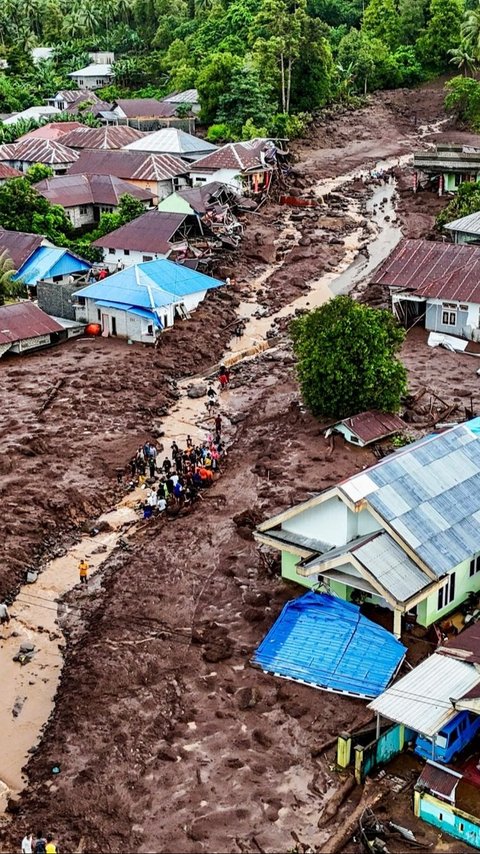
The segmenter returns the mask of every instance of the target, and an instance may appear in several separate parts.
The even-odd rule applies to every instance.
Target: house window
[[[81,306],[85,306],[86,302],[86,301],[85,297],[80,297],[82,296],[78,297],[78,304]]]
[[[147,327],[147,334],[152,335],[153,335],[153,324],[149,324]]]
[[[117,251],[113,248],[109,248],[108,250],[109,254],[115,254],[115,251]]]
[[[127,256],[131,255],[130,254],[130,250],[129,249],[125,249],[124,251],[124,255]]]
[[[442,324],[455,326],[457,322],[457,303],[442,303]]]
[[[100,322],[101,318],[101,310],[99,309],[97,309],[97,318]]]
[[[460,822],[459,825],[459,831],[462,832],[464,831],[464,823]]]
[[[438,596],[437,609],[441,610],[451,603],[455,597],[455,571],[449,575],[445,585],[438,590]]]
[[[148,262],[153,260],[153,256],[145,255],[144,255],[142,260],[144,261],[142,262]]]
[[[480,572],[480,554],[479,554],[470,561],[469,573],[469,577],[473,577],[476,573]]]
[[[80,215],[86,215],[88,212],[88,208],[85,206],[80,206]]]
[[[468,311],[469,307],[468,304],[460,304],[459,306],[460,310],[464,311]]]

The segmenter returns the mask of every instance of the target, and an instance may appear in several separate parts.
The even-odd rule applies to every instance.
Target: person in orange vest
[[[78,568],[79,568],[80,583],[87,585],[88,583],[88,574],[89,566],[84,557],[80,561]]]

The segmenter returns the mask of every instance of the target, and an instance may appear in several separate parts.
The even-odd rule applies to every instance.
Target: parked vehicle
[[[437,734],[434,741],[418,733],[414,750],[421,757],[443,763],[448,763],[454,760],[468,745],[480,729],[480,717],[467,711],[461,711]]]

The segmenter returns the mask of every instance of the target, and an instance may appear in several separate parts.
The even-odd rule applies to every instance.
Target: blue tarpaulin
[[[390,683],[405,655],[406,649],[390,632],[363,616],[358,606],[330,595],[309,592],[303,596],[287,603],[276,621],[254,654],[252,664],[259,666],[263,671],[329,691],[365,698],[376,698]]]

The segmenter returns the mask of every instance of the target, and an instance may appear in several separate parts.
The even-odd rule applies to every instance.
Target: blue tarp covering
[[[325,690],[373,699],[385,690],[398,668],[406,652],[405,647],[388,631],[364,617],[357,606],[330,595],[310,592],[286,604],[277,620],[256,651],[252,662],[266,672],[303,682]]]
[[[46,247],[40,246],[15,274],[14,279],[21,279],[28,285],[36,285],[39,280],[55,276],[68,275],[74,272],[85,271],[89,270],[92,265],[78,258],[67,249],[54,247]]]
[[[163,328],[163,325],[155,311],[141,308],[137,308],[131,305],[105,300],[96,300],[95,304],[100,307],[113,308],[122,311],[127,311],[130,313],[143,317],[153,323],[159,328]]]

